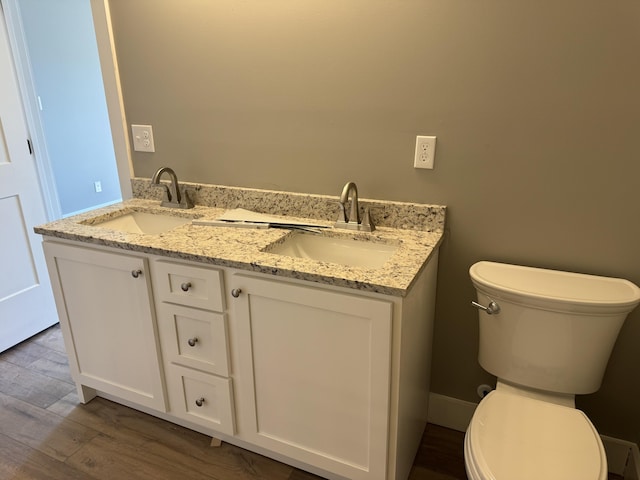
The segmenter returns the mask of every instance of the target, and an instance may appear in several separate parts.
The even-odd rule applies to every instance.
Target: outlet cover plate
[[[145,152],[155,152],[155,148],[153,134],[152,125],[132,125],[133,147],[134,151]]]
[[[416,143],[414,161],[414,168],[427,169],[434,169],[436,141],[436,136],[416,136]]]

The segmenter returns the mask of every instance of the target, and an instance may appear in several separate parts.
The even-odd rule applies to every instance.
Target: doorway
[[[32,231],[35,225],[131,197],[130,179],[132,174],[126,129],[110,27],[108,0],[0,0],[0,101],[0,225],[5,233],[0,238],[0,263],[3,273],[0,277],[0,352],[58,322],[41,245],[41,238]],[[64,48],[48,55],[37,51],[36,43],[27,41],[29,29],[38,25],[31,15],[49,17],[51,28],[61,28],[60,17],[51,15],[51,9],[70,8],[79,6],[76,18],[91,48],[83,45],[83,54],[91,53],[92,59],[80,61],[77,49],[63,54]],[[75,82],[77,93],[85,95],[84,100],[65,99],[64,94],[74,93],[59,83],[80,72],[86,76],[85,70],[90,70],[92,81]],[[86,113],[77,108],[77,104],[89,103],[88,99],[99,100],[91,109],[100,112],[101,118],[85,129]],[[79,190],[87,196],[84,202],[60,201],[60,194],[70,193],[77,196]],[[77,123],[65,128],[46,124],[70,119]],[[52,77],[58,81],[58,89],[43,86]],[[57,163],[52,161],[49,155],[53,151],[62,152]],[[87,95],[85,83],[92,83],[93,93]],[[51,113],[56,108],[61,109],[58,115],[45,116],[43,112]],[[29,15],[21,15],[28,5],[34,8]],[[65,42],[73,44],[74,35],[68,34]],[[63,184],[70,177],[75,179],[75,183]],[[25,29],[23,24],[28,18],[31,26]],[[71,153],[77,153],[74,162],[70,163]],[[66,20],[74,17],[67,11]],[[100,198],[92,194],[105,193]]]
[[[122,199],[107,106],[90,0],[3,0],[7,7],[15,35],[14,44],[23,78],[22,85],[28,111],[31,129],[37,131],[33,138],[43,189],[48,201],[48,217],[52,219],[68,216],[120,201]]]

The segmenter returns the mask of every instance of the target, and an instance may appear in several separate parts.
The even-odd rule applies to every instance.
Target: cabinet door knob
[[[198,341],[198,339],[197,337],[193,337],[193,338],[188,339],[188,342],[189,346],[194,347]]]
[[[233,289],[231,292],[231,294],[234,298],[238,298],[242,292],[242,290],[238,288],[237,289]]]
[[[181,289],[185,292],[186,292],[191,288],[192,284],[191,282],[185,282],[181,284]]]
[[[137,270],[133,270],[132,269],[131,274],[134,278],[138,278],[143,273],[142,270],[138,269]]]
[[[195,402],[198,407],[202,407],[205,402],[205,398],[203,397],[200,398],[195,401]]]

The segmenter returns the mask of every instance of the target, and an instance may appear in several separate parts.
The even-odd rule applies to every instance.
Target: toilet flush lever
[[[479,309],[485,311],[488,315],[497,314],[500,312],[500,307],[495,301],[491,301],[488,306],[484,306],[472,300],[471,305]]]

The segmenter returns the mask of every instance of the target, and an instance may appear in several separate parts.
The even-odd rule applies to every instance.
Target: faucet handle
[[[172,201],[172,196],[170,188],[166,183],[159,183],[157,186],[163,187],[163,190],[162,203],[171,203]]]
[[[373,232],[375,230],[375,226],[371,218],[370,209],[371,208],[367,207],[365,209],[364,215],[361,222],[361,230],[369,232]]]
[[[337,222],[342,223],[346,223],[347,221],[346,212],[346,208],[344,204],[343,203],[339,203],[339,210],[338,215]]]
[[[194,204],[190,197],[186,188],[185,187],[182,191],[181,201],[180,204],[181,208],[189,209],[194,207]]]

